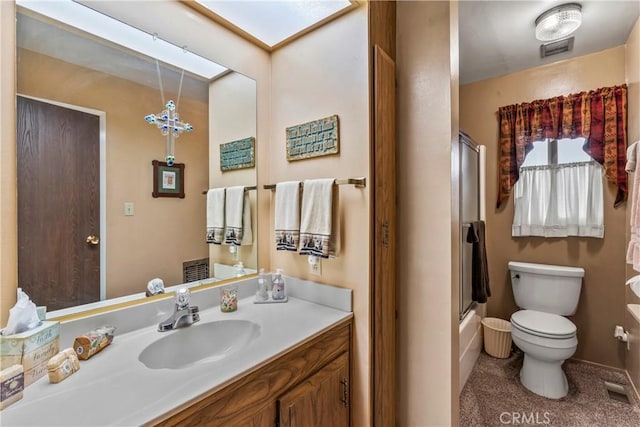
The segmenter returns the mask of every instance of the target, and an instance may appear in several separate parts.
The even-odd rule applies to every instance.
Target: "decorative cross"
[[[166,137],[166,155],[165,159],[168,166],[173,166],[175,159],[175,139],[183,132],[189,132],[193,131],[193,127],[189,123],[180,121],[179,114],[175,111],[176,109],[175,103],[171,100],[164,106],[167,108],[158,114],[151,114],[146,116],[145,119],[148,123],[156,125],[161,131],[162,135]]]

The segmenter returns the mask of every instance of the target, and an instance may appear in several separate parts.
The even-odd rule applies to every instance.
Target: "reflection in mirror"
[[[257,264],[256,221],[257,191],[249,191],[252,211],[253,241],[232,255],[228,246],[212,247],[206,243],[206,197],[202,192],[208,188],[237,185],[256,186],[256,167],[220,172],[218,145],[256,135],[256,86],[253,80],[230,70],[208,79],[71,27],[18,6],[17,23],[17,49],[18,237],[18,283],[37,305],[45,305],[52,311],[126,296],[143,297],[148,282],[158,276],[166,287],[214,276],[216,269],[227,277],[236,275],[232,265],[242,260],[246,273],[255,272]],[[174,100],[181,120],[193,125],[193,132],[182,134],[175,144],[176,164],[184,164],[184,197],[153,197],[153,160],[165,161],[165,138],[156,127],[145,122],[145,116],[162,111],[168,100]],[[150,42],[159,40],[148,34]]]

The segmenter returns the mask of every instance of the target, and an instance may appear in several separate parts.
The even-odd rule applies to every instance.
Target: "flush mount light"
[[[536,28],[535,34],[537,39],[541,41],[551,41],[561,39],[573,33],[582,23],[581,5],[577,3],[570,3],[555,7],[546,11],[537,18],[535,22]]]

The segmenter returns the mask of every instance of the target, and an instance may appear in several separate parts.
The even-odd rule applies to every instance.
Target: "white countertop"
[[[290,291],[288,303],[275,304],[253,304],[253,295],[239,300],[238,311],[231,313],[221,313],[218,306],[200,311],[200,322],[188,327],[197,327],[202,324],[218,320],[240,319],[253,321],[260,326],[260,335],[243,349],[222,360],[198,363],[182,369],[149,369],[137,357],[146,346],[167,334],[180,334],[180,330],[161,333],[157,331],[157,324],[115,336],[113,343],[89,360],[82,361],[80,370],[58,384],[50,384],[47,375],[25,389],[23,399],[0,412],[1,426],[35,425],[40,426],[128,426],[144,424],[201,395],[222,386],[258,365],[270,360],[343,320],[351,317],[353,313],[295,298]]]

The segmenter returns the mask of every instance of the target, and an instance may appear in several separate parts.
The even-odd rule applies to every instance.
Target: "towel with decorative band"
[[[214,188],[207,191],[206,224],[206,242],[209,244],[222,244],[224,236],[224,220],[225,198],[225,188]]]
[[[323,179],[305,180],[303,187],[300,235],[300,247],[299,254],[304,255],[313,255],[326,258],[335,256],[336,250],[336,231],[337,221],[333,221],[337,208],[337,193],[334,189],[335,179]]]
[[[299,242],[300,232],[300,181],[289,181],[276,184],[275,194],[274,223],[276,250],[297,251]]]
[[[230,245],[244,245],[252,243],[251,217],[250,210],[250,202],[244,186],[226,187],[225,208],[225,234],[224,243]]]

